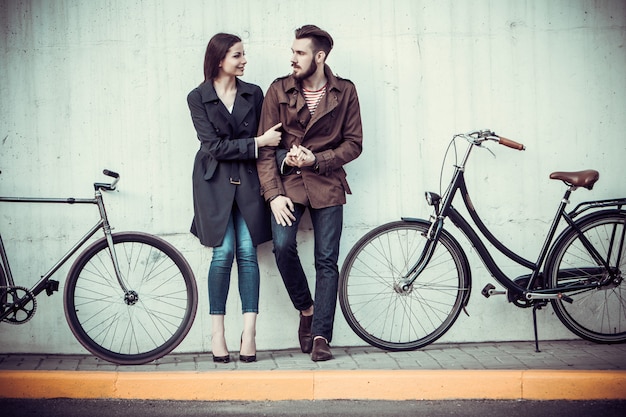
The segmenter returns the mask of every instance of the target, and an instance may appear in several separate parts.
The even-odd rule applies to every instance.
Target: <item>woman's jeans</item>
[[[322,336],[330,342],[332,337],[337,295],[339,273],[337,264],[338,260],[343,218],[343,205],[320,209],[309,208],[314,232],[314,252],[316,276],[315,287],[315,300],[313,301],[307,280],[299,258],[296,239],[299,224],[306,207],[296,203],[294,214],[296,219],[291,226],[281,226],[272,219],[272,227],[275,258],[285,286],[295,308],[301,311],[306,310],[314,305],[314,313],[312,325],[312,336]]]
[[[235,204],[233,208],[221,246],[214,247],[208,277],[208,286],[210,310],[210,314],[224,315],[226,311],[226,302],[229,290],[232,265],[236,254],[237,259],[238,273],[238,283],[243,313],[258,313],[260,276],[257,258],[257,252],[242,214]]]

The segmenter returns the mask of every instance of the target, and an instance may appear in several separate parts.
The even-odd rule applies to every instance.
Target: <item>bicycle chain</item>
[[[3,312],[6,308],[11,308],[15,301],[8,301],[9,293],[11,296],[12,300],[19,300],[27,296],[28,300],[18,311],[14,311],[2,321],[10,324],[17,325],[23,324],[29,321],[36,312],[37,304],[35,295],[27,288],[19,286],[0,286],[0,298],[2,301],[1,307]],[[17,319],[17,312],[22,312],[26,314],[26,317],[22,319]],[[23,291],[24,295],[20,297],[17,293],[17,291]],[[27,309],[28,303],[32,303],[32,308]]]

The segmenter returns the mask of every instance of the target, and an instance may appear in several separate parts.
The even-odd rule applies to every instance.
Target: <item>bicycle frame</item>
[[[4,197],[0,197],[0,202],[27,203],[54,204],[94,204],[98,206],[100,214],[100,220],[50,268],[30,290],[35,297],[45,290],[49,296],[58,289],[58,282],[50,279],[99,229],[102,229],[107,240],[110,253],[113,263],[118,282],[124,293],[128,294],[129,292],[122,280],[118,262],[113,243],[111,229],[106,212],[102,196],[101,188],[108,189],[114,189],[114,185],[108,184],[99,184],[94,184],[95,190],[95,195],[93,199],[59,198]],[[14,286],[15,282],[10,267],[4,244],[0,234],[0,255],[7,281],[7,286]],[[6,311],[0,315],[0,321],[4,320],[11,313],[11,309],[6,309]]]
[[[404,277],[403,289],[409,288],[429,262],[444,226],[444,219],[449,218],[465,235],[476,249],[479,256],[486,267],[496,280],[508,290],[511,295],[519,297],[523,295],[527,300],[536,299],[548,299],[567,298],[562,288],[536,288],[538,280],[542,279],[541,270],[545,262],[561,220],[564,219],[569,226],[578,232],[581,240],[598,264],[610,271],[610,268],[580,230],[574,221],[574,217],[587,210],[598,207],[616,206],[620,207],[626,204],[626,199],[608,200],[582,203],[569,213],[565,211],[570,194],[576,187],[569,187],[559,205],[556,213],[537,259],[533,262],[510,250],[490,232],[477,213],[470,198],[464,176],[465,166],[473,147],[478,145],[470,143],[461,164],[456,166],[450,185],[441,202],[440,209],[436,209],[436,217],[432,218],[431,225],[427,236],[428,241],[422,254],[415,264]],[[452,203],[456,195],[460,191],[463,202],[472,220],[484,237],[501,253],[514,262],[532,271],[525,286],[519,284],[505,274],[497,264],[481,238],[470,224],[454,207]],[[599,287],[602,283],[570,285],[566,292],[570,292]]]

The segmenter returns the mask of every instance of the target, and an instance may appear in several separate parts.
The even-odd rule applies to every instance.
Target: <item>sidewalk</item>
[[[0,354],[0,398],[104,398],[225,401],[230,400],[309,400],[332,399],[428,400],[449,399],[567,399],[571,400],[626,399],[626,345],[600,345],[581,340],[566,341],[540,342],[541,352],[535,353],[533,342],[450,344],[435,344],[413,352],[387,352],[370,347],[332,347],[336,359],[326,362],[313,362],[298,350],[259,351],[257,363],[241,363],[236,360],[228,364],[214,364],[210,353],[190,354],[172,354],[152,363],[138,366],[118,366],[87,355],[82,356],[23,354]]]

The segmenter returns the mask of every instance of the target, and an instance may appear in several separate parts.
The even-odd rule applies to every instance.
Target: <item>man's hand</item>
[[[315,164],[316,158],[312,151],[301,145],[296,147],[294,144],[287,154],[285,159],[285,163],[289,166],[296,167],[300,168],[308,166],[312,166]]]
[[[294,205],[291,199],[285,196],[279,195],[270,202],[270,207],[275,219],[277,223],[283,226],[291,226],[296,219],[293,213],[294,209]]]

